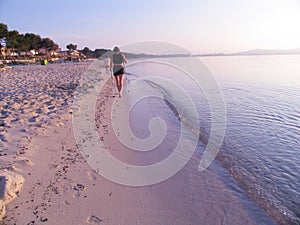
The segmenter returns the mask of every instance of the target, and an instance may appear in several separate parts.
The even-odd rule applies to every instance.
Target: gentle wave
[[[280,224],[300,224],[300,214],[299,210],[300,200],[300,191],[299,193],[300,181],[299,177],[300,171],[300,156],[299,152],[300,134],[300,104],[298,101],[300,94],[299,88],[295,87],[283,87],[273,88],[260,86],[258,87],[228,81],[222,83],[221,87],[225,98],[228,118],[226,136],[220,152],[219,153],[217,159],[225,169],[229,172],[252,199]],[[182,82],[180,76],[175,76],[171,79],[179,81],[182,86],[187,88],[189,93],[196,105],[200,118],[200,128],[201,134],[199,138],[200,142],[207,144],[210,133],[211,119],[210,110],[204,94],[190,87],[188,83]],[[188,109],[178,96],[171,95],[170,92],[159,84],[153,84],[147,83],[167,97],[166,102],[179,120],[183,122],[186,127],[192,129],[196,128],[189,124]],[[181,107],[181,111],[188,112],[184,115],[178,115],[176,108]],[[147,73],[150,69],[146,67],[142,69]],[[162,76],[168,75],[168,73],[161,73]]]

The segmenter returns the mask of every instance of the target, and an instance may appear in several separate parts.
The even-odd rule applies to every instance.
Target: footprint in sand
[[[73,189],[75,192],[73,196],[75,198],[81,197],[80,196],[82,191],[85,190],[85,186],[82,184],[77,184],[77,185],[73,187]]]
[[[103,220],[93,215],[88,217],[87,222],[90,224],[100,224]]]

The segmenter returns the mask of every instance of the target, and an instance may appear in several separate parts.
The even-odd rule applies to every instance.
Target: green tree
[[[91,50],[87,47],[85,47],[81,52],[86,55],[87,54],[91,52]]]
[[[76,50],[77,49],[77,45],[75,45],[71,43],[72,44],[67,45],[66,48],[71,51]]]
[[[48,51],[53,50],[57,50],[58,46],[54,41],[49,38],[42,38],[38,35],[33,33],[30,33],[20,34],[17,30],[9,31],[6,24],[0,23],[0,47],[4,46],[4,44],[5,44],[7,48],[17,49],[22,51],[37,50],[41,48],[44,48],[48,50]]]
[[[85,47],[82,51],[81,49],[81,53],[88,57],[89,58],[95,57],[94,56],[94,52],[87,47]]]
[[[26,33],[24,37],[26,42],[29,42],[30,43],[29,50],[38,50],[40,48],[41,44],[41,40],[42,40],[40,36],[41,35],[37,35],[32,33]]]
[[[6,39],[8,32],[8,30],[7,25],[6,25],[2,23],[0,23],[0,49],[3,45],[4,47],[6,43]],[[2,60],[2,55],[0,52],[0,57]]]
[[[31,43],[30,39],[25,38],[25,35],[21,34],[20,33],[17,37],[17,44],[16,48],[17,48],[23,51],[28,51],[30,49],[30,45]]]
[[[58,49],[58,45],[53,42],[50,38],[43,38],[41,39],[41,43],[40,47],[42,48],[46,48],[48,50],[56,50]]]
[[[95,57],[98,58],[102,56],[103,57],[105,56],[103,55],[109,51],[110,50],[104,49],[95,49]]]
[[[6,38],[6,44],[8,48],[18,48],[19,46],[20,37],[19,36],[19,32],[15,30],[11,31],[9,31]]]
[[[0,47],[2,47],[4,42],[5,42],[5,38],[6,38],[8,34],[8,30],[7,25],[6,25],[2,23],[0,23]]]
[[[3,38],[7,36],[8,34],[8,30],[7,25],[6,25],[2,23],[0,23],[0,38]]]

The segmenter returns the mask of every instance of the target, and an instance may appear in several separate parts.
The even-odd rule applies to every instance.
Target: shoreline
[[[57,110],[58,115],[49,114],[53,116],[52,122],[37,117],[35,122],[42,125],[39,127],[33,126],[35,134],[25,147],[29,161],[18,166],[25,179],[23,186],[17,197],[7,205],[7,214],[3,221],[7,224],[33,224],[37,223],[54,224],[137,224],[260,224],[275,224],[269,216],[261,209],[241,190],[231,190],[224,180],[228,174],[220,169],[218,162],[214,162],[210,168],[201,174],[198,170],[199,158],[196,152],[187,165],[174,176],[163,182],[154,185],[142,187],[135,187],[120,185],[107,180],[95,172],[86,162],[77,146],[74,137],[69,105],[65,103],[63,110]],[[114,134],[111,124],[111,103],[117,99],[111,96],[113,89],[108,83],[104,89],[105,95],[100,95],[97,104],[99,120],[99,131],[111,149],[120,150],[114,152],[114,156],[130,161],[130,154],[126,154],[126,147],[122,148],[114,141]],[[72,98],[72,82],[62,76],[68,69],[55,65],[54,71],[58,70],[60,74],[56,74],[56,78],[63,79],[54,90],[62,90],[63,94],[48,105],[55,108],[56,101],[62,103],[59,98]],[[44,102],[39,105],[40,98],[34,95],[31,100],[36,103],[29,107],[39,109],[47,113],[47,109],[40,109]],[[144,112],[151,113],[146,107],[138,109],[141,116]],[[126,93],[120,100],[124,101],[131,96]],[[201,143],[199,149],[204,148]],[[33,87],[35,82],[30,83]]]
[[[159,184],[143,187],[132,187],[120,185],[107,180],[98,174],[87,164],[76,146],[72,133],[71,121],[66,124],[60,127],[49,127],[44,135],[32,139],[35,145],[35,153],[31,160],[35,165],[23,168],[25,180],[23,187],[18,197],[7,206],[8,214],[4,221],[6,225],[13,224],[33,224],[37,223],[54,224],[127,224],[205,224],[209,223],[220,224],[224,221],[237,224],[275,224],[249,199],[241,194],[237,195],[233,193],[223,183],[220,172],[215,166],[203,173],[190,173],[197,170],[199,160],[194,156],[186,167],[173,177]],[[55,143],[50,146],[46,143]],[[251,211],[256,213],[252,215]]]

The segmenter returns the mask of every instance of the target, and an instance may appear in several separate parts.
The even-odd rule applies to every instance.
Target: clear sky
[[[259,48],[266,49],[287,49],[300,48],[300,0],[144,0],[84,0],[0,0],[0,22],[7,24],[9,30],[17,30],[22,33],[32,32],[52,39],[64,49],[68,43],[78,44],[78,50],[86,46],[91,49],[100,48],[111,48],[115,45],[121,45],[131,42],[147,40],[155,40],[167,42],[178,45],[196,53],[234,52]]]

